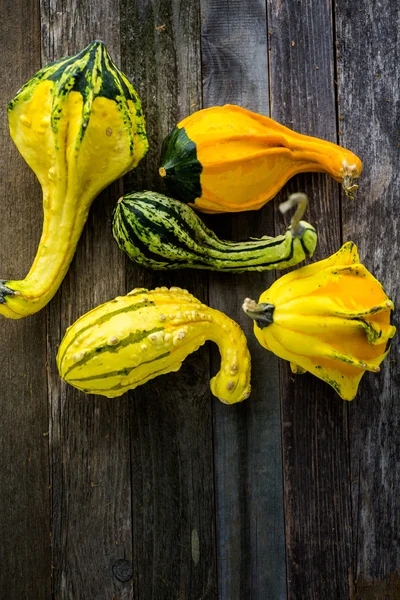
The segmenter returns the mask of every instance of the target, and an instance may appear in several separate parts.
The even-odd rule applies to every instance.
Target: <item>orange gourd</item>
[[[236,212],[259,209],[274,196],[293,175],[303,172],[325,172],[341,183],[347,195],[352,197],[357,186],[353,181],[361,175],[362,161],[353,153],[331,142],[297,133],[269,118],[234,105],[224,105],[197,111],[179,123],[164,141],[159,172],[172,195],[202,212],[209,213]]]

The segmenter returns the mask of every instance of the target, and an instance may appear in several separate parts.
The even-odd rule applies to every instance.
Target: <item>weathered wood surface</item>
[[[316,260],[334,252],[347,238],[357,242],[363,262],[382,282],[395,302],[399,295],[399,227],[396,204],[399,185],[399,10],[397,3],[337,0],[333,4],[305,1],[109,0],[77,3],[72,0],[3,1],[0,6],[0,102],[2,228],[0,250],[1,277],[24,277],[35,252],[41,229],[40,187],[10,141],[5,104],[43,63],[78,50],[97,37],[104,41],[113,57],[133,81],[143,101],[151,150],[136,171],[110,187],[95,201],[73,263],[56,297],[43,312],[23,321],[0,320],[3,355],[0,364],[0,597],[9,600],[32,599],[239,600],[393,600],[400,597],[399,504],[400,490],[399,393],[400,388],[399,349],[397,340],[379,375],[365,374],[356,401],[344,404],[327,386],[308,375],[293,377],[287,366],[259,347],[240,308],[244,296],[258,296],[273,280],[273,274],[236,276],[189,272],[151,273],[129,263],[113,241],[109,225],[113,205],[124,189],[163,189],[157,171],[161,141],[178,120],[201,107],[230,102],[264,113],[299,131],[340,142],[362,156],[365,172],[354,204],[342,197],[339,186],[323,174],[294,177],[276,201],[298,188],[308,192],[311,204],[308,218],[320,228]],[[208,344],[186,360],[180,372],[158,379],[118,399],[87,397],[60,382],[53,359],[64,331],[82,312],[135,286],[180,285],[239,321],[248,336],[253,362],[253,395],[241,406],[223,407],[209,392],[209,380],[219,361],[215,348]],[[235,239],[281,231],[286,226],[274,203],[255,213],[209,217],[206,221],[221,235]]]
[[[177,378],[173,372],[128,395],[131,399],[133,527],[135,598],[214,598],[217,594],[212,423],[211,405],[215,401],[209,390],[210,368],[208,347],[203,347],[185,360]],[[146,116],[150,150],[136,172],[126,178],[126,189],[152,189],[164,191],[158,169],[162,140],[183,117],[201,107],[200,16],[198,3],[185,1],[165,2],[124,1],[122,5],[123,27],[124,69],[136,84]],[[143,286],[149,289],[163,285],[186,288],[202,301],[208,302],[208,278],[206,273],[186,271],[168,273],[150,272],[129,263],[127,267],[127,289]]]
[[[240,309],[245,297],[257,298],[274,281],[274,273],[264,273],[210,275],[210,305],[222,310],[238,322],[246,333],[252,358],[252,401],[231,407],[214,404],[214,432],[217,526],[217,543],[219,598],[281,599],[286,597],[286,588],[282,480],[279,385],[278,360],[271,354],[267,354],[257,342],[252,332],[253,324]],[[269,114],[268,72],[268,50],[265,3],[260,1],[201,0],[202,26],[203,100],[205,107],[230,103],[240,105],[263,114]],[[220,216],[207,220],[223,239],[246,239],[260,237],[274,230],[272,203],[259,211],[247,213],[245,220],[241,214]],[[215,354],[214,373],[219,359]]]
[[[350,546],[351,542],[349,468],[348,459],[347,404],[338,400],[336,393],[322,382],[308,374],[294,377],[288,363],[281,363],[282,423],[288,590],[289,598],[308,598],[318,600],[332,600],[349,597]],[[300,132],[337,142],[337,134],[334,77],[334,45],[331,7],[329,3],[319,3],[317,11],[312,0],[300,4],[287,0],[279,3],[269,0],[268,25],[271,65],[271,117]],[[321,259],[335,252],[341,245],[340,200],[340,186],[325,175],[307,174],[293,178],[287,188],[292,191],[304,191],[309,195],[311,222],[318,224],[319,241],[314,258]],[[284,200],[287,194],[286,190],[277,197]]]
[[[0,596],[6,598],[50,598],[51,559],[50,548],[50,515],[48,457],[49,447],[47,433],[49,429],[48,419],[46,373],[46,314],[42,312],[28,320],[16,321],[0,319],[0,332],[2,350],[0,364],[0,556]],[[18,153],[9,136],[7,118],[7,102],[13,97],[20,87],[40,66],[40,40],[38,3],[28,6],[8,0],[1,3],[0,34],[1,59],[0,64],[1,85],[0,90],[0,194],[2,210],[0,254],[1,278],[24,278],[34,257],[41,230],[41,199],[40,188],[34,176]]]
[[[66,327],[91,308],[125,292],[125,261],[109,233],[112,208],[122,191],[121,184],[115,183],[95,201],[72,264],[60,290],[48,307],[48,347],[50,490],[52,509],[52,543],[53,591],[57,600],[85,598],[119,598],[124,600],[132,597],[133,581],[124,582],[118,560],[132,560],[132,538],[131,507],[129,399],[124,397],[115,401],[101,397],[84,398],[72,388],[60,382],[55,363],[57,348]],[[118,1],[94,1],[90,3],[90,10],[72,0],[55,1],[41,2],[42,58],[43,64],[62,56],[75,53],[94,39],[103,39],[116,63],[120,63],[120,22]]]
[[[343,205],[343,235],[345,240],[351,239],[357,242],[361,258],[380,281],[384,282],[386,291],[398,306],[400,301],[400,230],[399,207],[400,165],[400,84],[396,66],[400,60],[400,6],[388,0],[373,3],[363,0],[355,6],[347,0],[336,0],[336,7],[340,140],[342,144],[351,146],[364,161],[364,171],[356,206]],[[377,377],[366,374],[357,398],[349,407],[349,433],[352,506],[352,594],[358,600],[393,600],[400,597],[400,435],[400,386],[399,335],[394,341],[388,360]],[[357,41],[357,32],[363,30],[363,42]],[[398,313],[394,319],[399,328]]]

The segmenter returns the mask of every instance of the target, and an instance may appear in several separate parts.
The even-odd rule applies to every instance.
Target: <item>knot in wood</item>
[[[116,578],[117,579],[122,582],[126,582],[133,578],[133,566],[131,562],[125,559],[119,559],[113,564],[112,569],[113,573]]]

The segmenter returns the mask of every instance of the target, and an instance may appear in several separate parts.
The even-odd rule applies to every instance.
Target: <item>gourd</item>
[[[181,121],[164,140],[159,171],[171,195],[189,204],[198,210],[207,213],[236,212],[259,209],[274,196],[293,175],[303,172],[326,172],[342,184],[347,196],[352,197],[357,186],[353,181],[361,175],[362,163],[355,154],[331,142],[297,133],[269,118],[234,105],[210,107],[196,112]]]
[[[94,309],[77,320],[67,331],[59,347],[57,358],[57,365],[61,376],[66,382],[87,393],[116,397],[162,374],[178,370],[186,356],[196,350],[208,339],[218,344],[221,355],[221,369],[210,382],[211,392],[224,403],[231,404],[246,399],[250,393],[250,356],[245,336],[239,326],[224,314],[203,304],[185,290],[175,287],[161,287],[150,291],[143,288],[134,289],[128,295],[116,298]]]
[[[9,318],[16,319],[35,313],[45,306],[56,292],[68,269],[94,197],[109,184],[137,165],[146,152],[148,145],[140,101],[134,88],[112,61],[103,43],[96,40],[77,55],[61,59],[44,67],[25,84],[8,106],[8,115],[11,136],[23,157],[36,174],[42,187],[44,218],[42,234],[34,261],[25,279],[18,281],[0,281],[0,313]]]
[[[378,372],[380,364],[389,352],[391,341],[397,330],[389,322],[394,306],[381,285],[361,263],[355,243],[347,242],[339,251],[327,259],[308,265],[283,276],[261,295],[258,304],[247,298],[243,305],[244,312],[254,320],[254,332],[260,344],[280,357],[291,362],[293,373],[303,373],[307,371],[331,385],[342,399],[351,400],[355,397],[359,383],[365,371]]]
[[[190,268],[237,272],[250,271],[261,271],[269,269],[283,269],[296,264],[313,254],[316,246],[317,236],[315,229],[304,221],[299,221],[307,205],[307,197],[303,194],[292,194],[289,206],[298,205],[298,210],[285,234],[274,238],[268,236],[243,242],[232,242],[220,240],[200,219],[190,207],[183,203],[154,192],[145,191],[128,194],[119,200],[114,212],[112,228],[114,237],[120,247],[133,260],[141,265],[155,269],[169,269]]]

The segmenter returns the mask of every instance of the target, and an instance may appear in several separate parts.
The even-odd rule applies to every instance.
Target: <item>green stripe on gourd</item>
[[[78,54],[73,56],[60,59],[47,65],[36,73],[19,91],[15,98],[8,103],[8,112],[12,111],[18,103],[26,102],[33,94],[37,85],[46,80],[54,82],[52,90],[53,99],[51,117],[51,126],[54,133],[58,132],[58,125],[64,111],[64,103],[72,90],[80,93],[84,100],[82,115],[78,139],[81,143],[91,115],[93,100],[97,97],[103,97],[115,101],[118,106],[129,137],[130,151],[134,153],[134,134],[131,123],[132,119],[128,101],[132,101],[137,107],[138,118],[142,115],[140,101],[136,91],[132,85],[118,69],[111,59],[103,43],[99,41],[94,41]],[[146,140],[145,127],[139,120],[135,134]],[[76,150],[80,149],[78,143]]]
[[[77,331],[69,340],[67,336],[63,349],[63,353],[60,358],[61,362],[70,347],[76,340],[77,338],[82,336],[85,331],[89,331],[94,325],[98,326],[109,321],[114,317],[121,314],[133,312],[141,309],[153,304],[151,301],[143,300],[141,302],[126,306],[106,312],[102,315],[99,316],[99,309],[94,309],[84,315],[86,322],[89,314],[92,312],[96,315],[95,319],[91,321]],[[113,301],[110,301],[109,306],[110,306],[115,302],[118,304],[117,298]],[[143,293],[141,291],[137,293]]]
[[[112,228],[114,237],[118,245],[134,261],[144,266],[157,270],[167,270],[184,268],[203,269],[232,272],[259,271],[288,268],[297,264],[313,254],[317,241],[316,231],[311,225],[300,219],[305,210],[306,198],[303,194],[293,195],[290,206],[302,201],[299,207],[301,215],[297,212],[285,234],[274,237],[267,236],[242,242],[233,242],[221,240],[208,228],[191,208],[183,203],[155,192],[146,191],[128,194],[119,200],[114,212]]]
[[[68,270],[92,202],[100,191],[135,167],[147,151],[148,147],[140,101],[133,87],[112,61],[103,43],[95,42],[74,56],[61,59],[43,68],[24,85],[8,106],[8,115],[10,134],[22,156],[35,173],[41,185],[43,193],[43,229],[36,255],[29,271],[23,280],[0,280],[0,313],[8,318],[19,319],[39,311],[51,300]]]
[[[89,381],[95,381],[101,379],[106,379],[117,376],[121,376],[125,377],[131,373],[137,367],[136,365],[133,367],[128,367],[114,371],[107,372],[91,376],[74,379],[69,380],[75,384]],[[149,364],[156,361],[156,360],[160,360],[169,356],[170,352],[166,352],[162,354],[151,360],[141,362],[141,365]]]
[[[144,330],[134,331],[122,339],[119,340],[115,345],[107,341],[106,343],[98,345],[93,349],[91,349],[84,353],[82,358],[78,360],[66,370],[64,375],[67,376],[74,370],[84,365],[93,358],[105,353],[115,353],[128,346],[132,346],[137,343],[142,341],[150,335],[164,330],[164,327],[156,327],[149,330]]]

